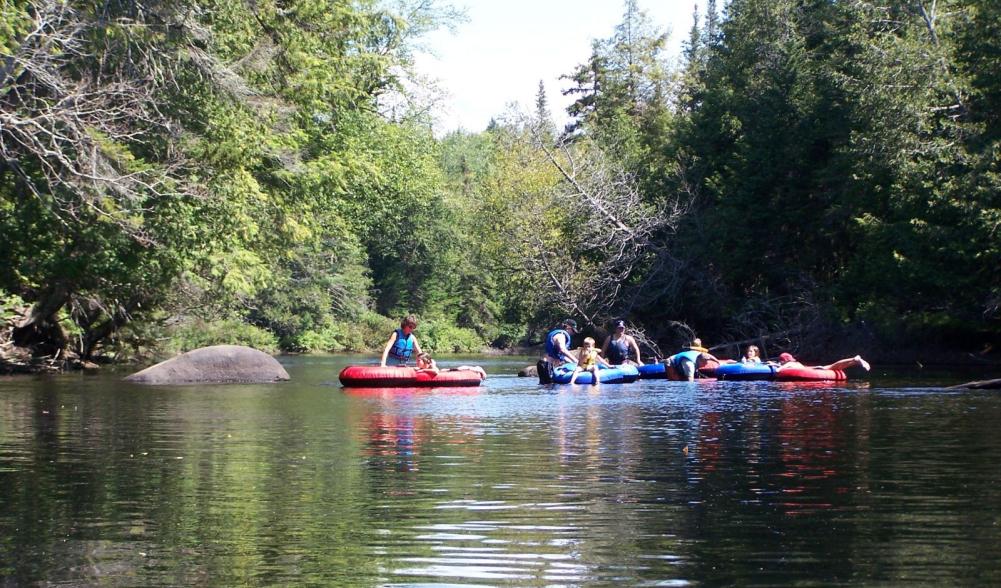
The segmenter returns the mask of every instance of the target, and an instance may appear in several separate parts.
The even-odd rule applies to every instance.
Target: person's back
[[[550,331],[547,335],[545,345],[546,358],[551,362],[555,364],[559,364],[564,363],[567,359],[566,355],[569,353],[571,339],[571,335],[568,329],[562,328],[557,328]]]
[[[674,368],[677,372],[688,380],[693,381],[696,373],[698,362],[703,352],[691,349],[687,349],[673,355],[667,359],[666,363]]]
[[[709,360],[720,361],[712,355],[708,353],[708,349],[702,347],[701,340],[696,337],[688,347],[680,352],[675,354],[664,362],[673,367],[689,381],[694,381],[698,368],[705,364]]]
[[[572,363],[577,360],[569,352],[572,334],[576,329],[576,322],[572,319],[565,319],[560,326],[549,331],[544,342],[544,356],[536,363],[537,373],[541,383],[546,384],[552,382],[553,370],[556,366],[566,363]]]

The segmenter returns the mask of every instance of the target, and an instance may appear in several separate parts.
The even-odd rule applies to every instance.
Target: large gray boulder
[[[265,353],[245,346],[227,345],[218,345],[193,350],[135,373],[124,379],[128,381],[147,384],[235,383],[268,383],[289,380],[289,375],[276,359]]]

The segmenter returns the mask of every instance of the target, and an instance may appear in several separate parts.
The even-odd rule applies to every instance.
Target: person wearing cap
[[[638,345],[634,337],[625,333],[626,327],[624,320],[616,320],[613,324],[614,329],[613,333],[605,338],[601,350],[601,354],[608,359],[608,363],[614,365],[643,365]],[[632,351],[633,358],[629,357]]]
[[[861,367],[866,371],[870,370],[870,364],[860,356],[857,355],[853,357],[839,360],[831,364],[820,366],[813,366],[814,368],[843,371],[852,367]],[[779,355],[779,365],[778,370],[789,369],[800,369],[807,368],[801,362],[797,361],[793,355],[787,352],[785,352]]]
[[[717,358],[708,352],[708,349],[703,347],[700,338],[694,338],[689,346],[680,352],[664,360],[667,365],[673,366],[678,373],[684,375],[688,381],[694,381],[698,368],[703,366],[710,360],[720,362]]]
[[[545,356],[537,362],[537,370],[541,383],[551,383],[553,369],[557,366],[566,363],[577,364],[577,358],[570,352],[572,335],[577,329],[576,321],[568,318],[563,321],[560,326],[549,331],[545,340]]]

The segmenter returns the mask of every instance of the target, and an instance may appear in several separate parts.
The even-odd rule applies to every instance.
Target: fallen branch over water
[[[975,381],[957,385],[948,387],[947,389],[1001,389],[1001,379],[993,379],[989,380]]]

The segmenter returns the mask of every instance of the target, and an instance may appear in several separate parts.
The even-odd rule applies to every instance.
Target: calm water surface
[[[393,390],[340,389],[336,374],[352,357],[298,357],[282,359],[294,380],[282,385],[143,387],[121,383],[114,375],[0,379],[0,586],[307,585],[351,586],[808,585],[1001,585],[1001,392],[944,390],[931,386],[998,374],[880,375],[849,385],[650,381],[599,387],[544,387],[512,375],[527,359],[478,359],[492,375],[481,389]]]

